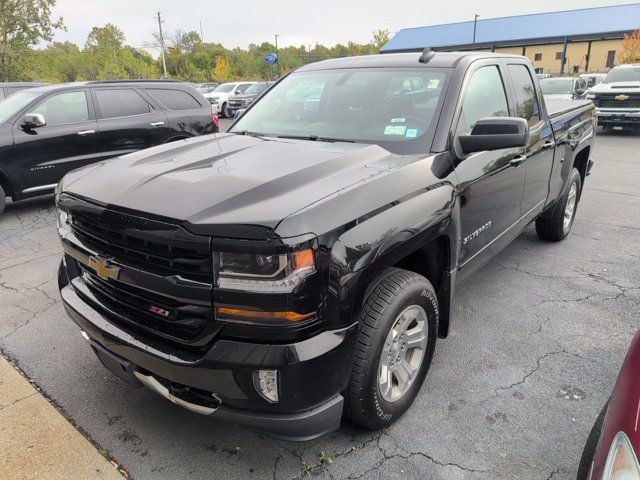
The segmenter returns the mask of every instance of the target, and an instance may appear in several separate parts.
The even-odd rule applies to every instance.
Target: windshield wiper
[[[243,135],[261,138],[262,137],[266,137],[270,135],[266,134],[244,130],[240,131],[235,131],[229,132],[239,135]]]
[[[312,141],[335,142],[341,142],[356,143],[355,140],[348,139],[344,139],[325,137],[321,137],[317,135],[276,135],[277,138],[291,139],[308,140]]]

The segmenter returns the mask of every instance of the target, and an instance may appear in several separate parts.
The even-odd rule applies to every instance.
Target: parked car
[[[201,94],[205,95],[210,93],[214,91],[219,85],[219,84],[214,82],[212,83],[206,83],[196,84],[195,87]]]
[[[204,95],[217,111],[215,112],[220,114],[224,117],[229,117],[228,106],[228,100],[231,96],[243,94],[249,87],[258,82],[233,82],[229,83],[224,83],[220,85],[212,92]]]
[[[606,130],[640,127],[640,64],[630,64],[615,67],[608,73],[603,82],[590,89],[588,98],[592,100],[596,107],[598,122]]]
[[[602,82],[606,76],[606,74],[602,73],[586,73],[588,74],[584,74],[580,75],[580,78],[584,79],[587,85],[587,88],[590,88],[601,83],[603,83]]]
[[[594,424],[585,445],[576,480],[636,480],[640,478],[640,382],[637,375],[640,370],[640,330],[632,342],[621,369],[612,394]]]
[[[545,98],[566,99],[585,99],[587,91],[586,81],[579,77],[555,77],[540,80],[540,86],[545,97]]]
[[[229,96],[228,103],[227,113],[230,117],[234,117],[239,109],[246,109],[250,104],[270,87],[274,82],[259,82],[248,87],[243,94]]]
[[[456,287],[534,222],[542,240],[560,241],[570,233],[589,168],[595,110],[589,101],[554,101],[545,107],[531,62],[524,57],[475,52],[427,52],[334,59],[303,66],[285,77],[249,106],[224,135],[191,139],[71,172],[57,187],[58,230],[64,251],[58,278],[63,305],[106,367],[133,386],[145,385],[172,402],[199,413],[269,431],[272,435],[295,440],[310,439],[338,428],[343,414],[364,428],[379,429],[399,418],[412,404],[429,369],[438,338],[447,337]],[[411,95],[387,94],[398,80],[419,77],[424,89]],[[318,108],[305,110],[305,94],[320,84]]]
[[[0,83],[0,102],[10,95],[19,91],[40,86],[49,85],[45,83],[35,82],[8,82],[6,83]]]
[[[4,209],[7,196],[17,200],[45,193],[51,193],[64,174],[73,169],[106,159],[164,143],[218,131],[218,121],[203,96],[193,88],[181,82],[163,81],[140,81],[132,82],[109,81],[66,84],[34,88],[16,93],[0,103],[0,214]]]

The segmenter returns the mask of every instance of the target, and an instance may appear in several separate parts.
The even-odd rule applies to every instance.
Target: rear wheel
[[[221,111],[222,115],[224,118],[228,118],[229,116],[228,110],[228,106],[226,102],[222,104]]]
[[[536,221],[536,230],[539,237],[544,240],[551,241],[559,241],[564,239],[570,232],[574,221],[580,195],[581,191],[581,178],[577,169],[573,168],[571,172],[568,184],[563,194],[558,201],[553,213],[550,217],[539,217]]]
[[[4,211],[6,206],[6,193],[3,188],[1,184],[0,187],[0,214],[1,216]]]
[[[350,380],[345,396],[345,415],[356,424],[369,429],[379,429],[395,421],[410,407],[418,393],[430,366],[435,348],[437,334],[438,314],[437,298],[434,289],[426,278],[415,273],[395,268],[385,271],[368,289],[359,317],[359,332]]]

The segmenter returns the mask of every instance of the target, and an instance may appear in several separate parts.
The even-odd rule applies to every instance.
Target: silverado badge
[[[120,267],[109,265],[109,260],[100,257],[90,256],[89,259],[88,266],[93,269],[96,273],[101,279],[106,280],[110,278],[117,280],[120,272]]]
[[[625,101],[629,99],[630,98],[629,95],[626,95],[623,94],[615,96],[615,99],[621,101]]]

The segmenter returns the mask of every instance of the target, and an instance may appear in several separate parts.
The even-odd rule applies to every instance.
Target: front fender
[[[329,281],[329,294],[326,307],[328,317],[339,320],[335,323],[346,324],[352,323],[358,307],[361,303],[368,285],[385,269],[396,264],[404,258],[437,238],[445,236],[450,245],[449,252],[456,252],[455,244],[459,222],[453,216],[460,210],[456,208],[455,187],[446,181],[416,192],[390,204],[373,215],[356,221],[354,226],[340,235],[332,247],[330,258]],[[447,261],[447,265],[456,265],[454,258]]]

